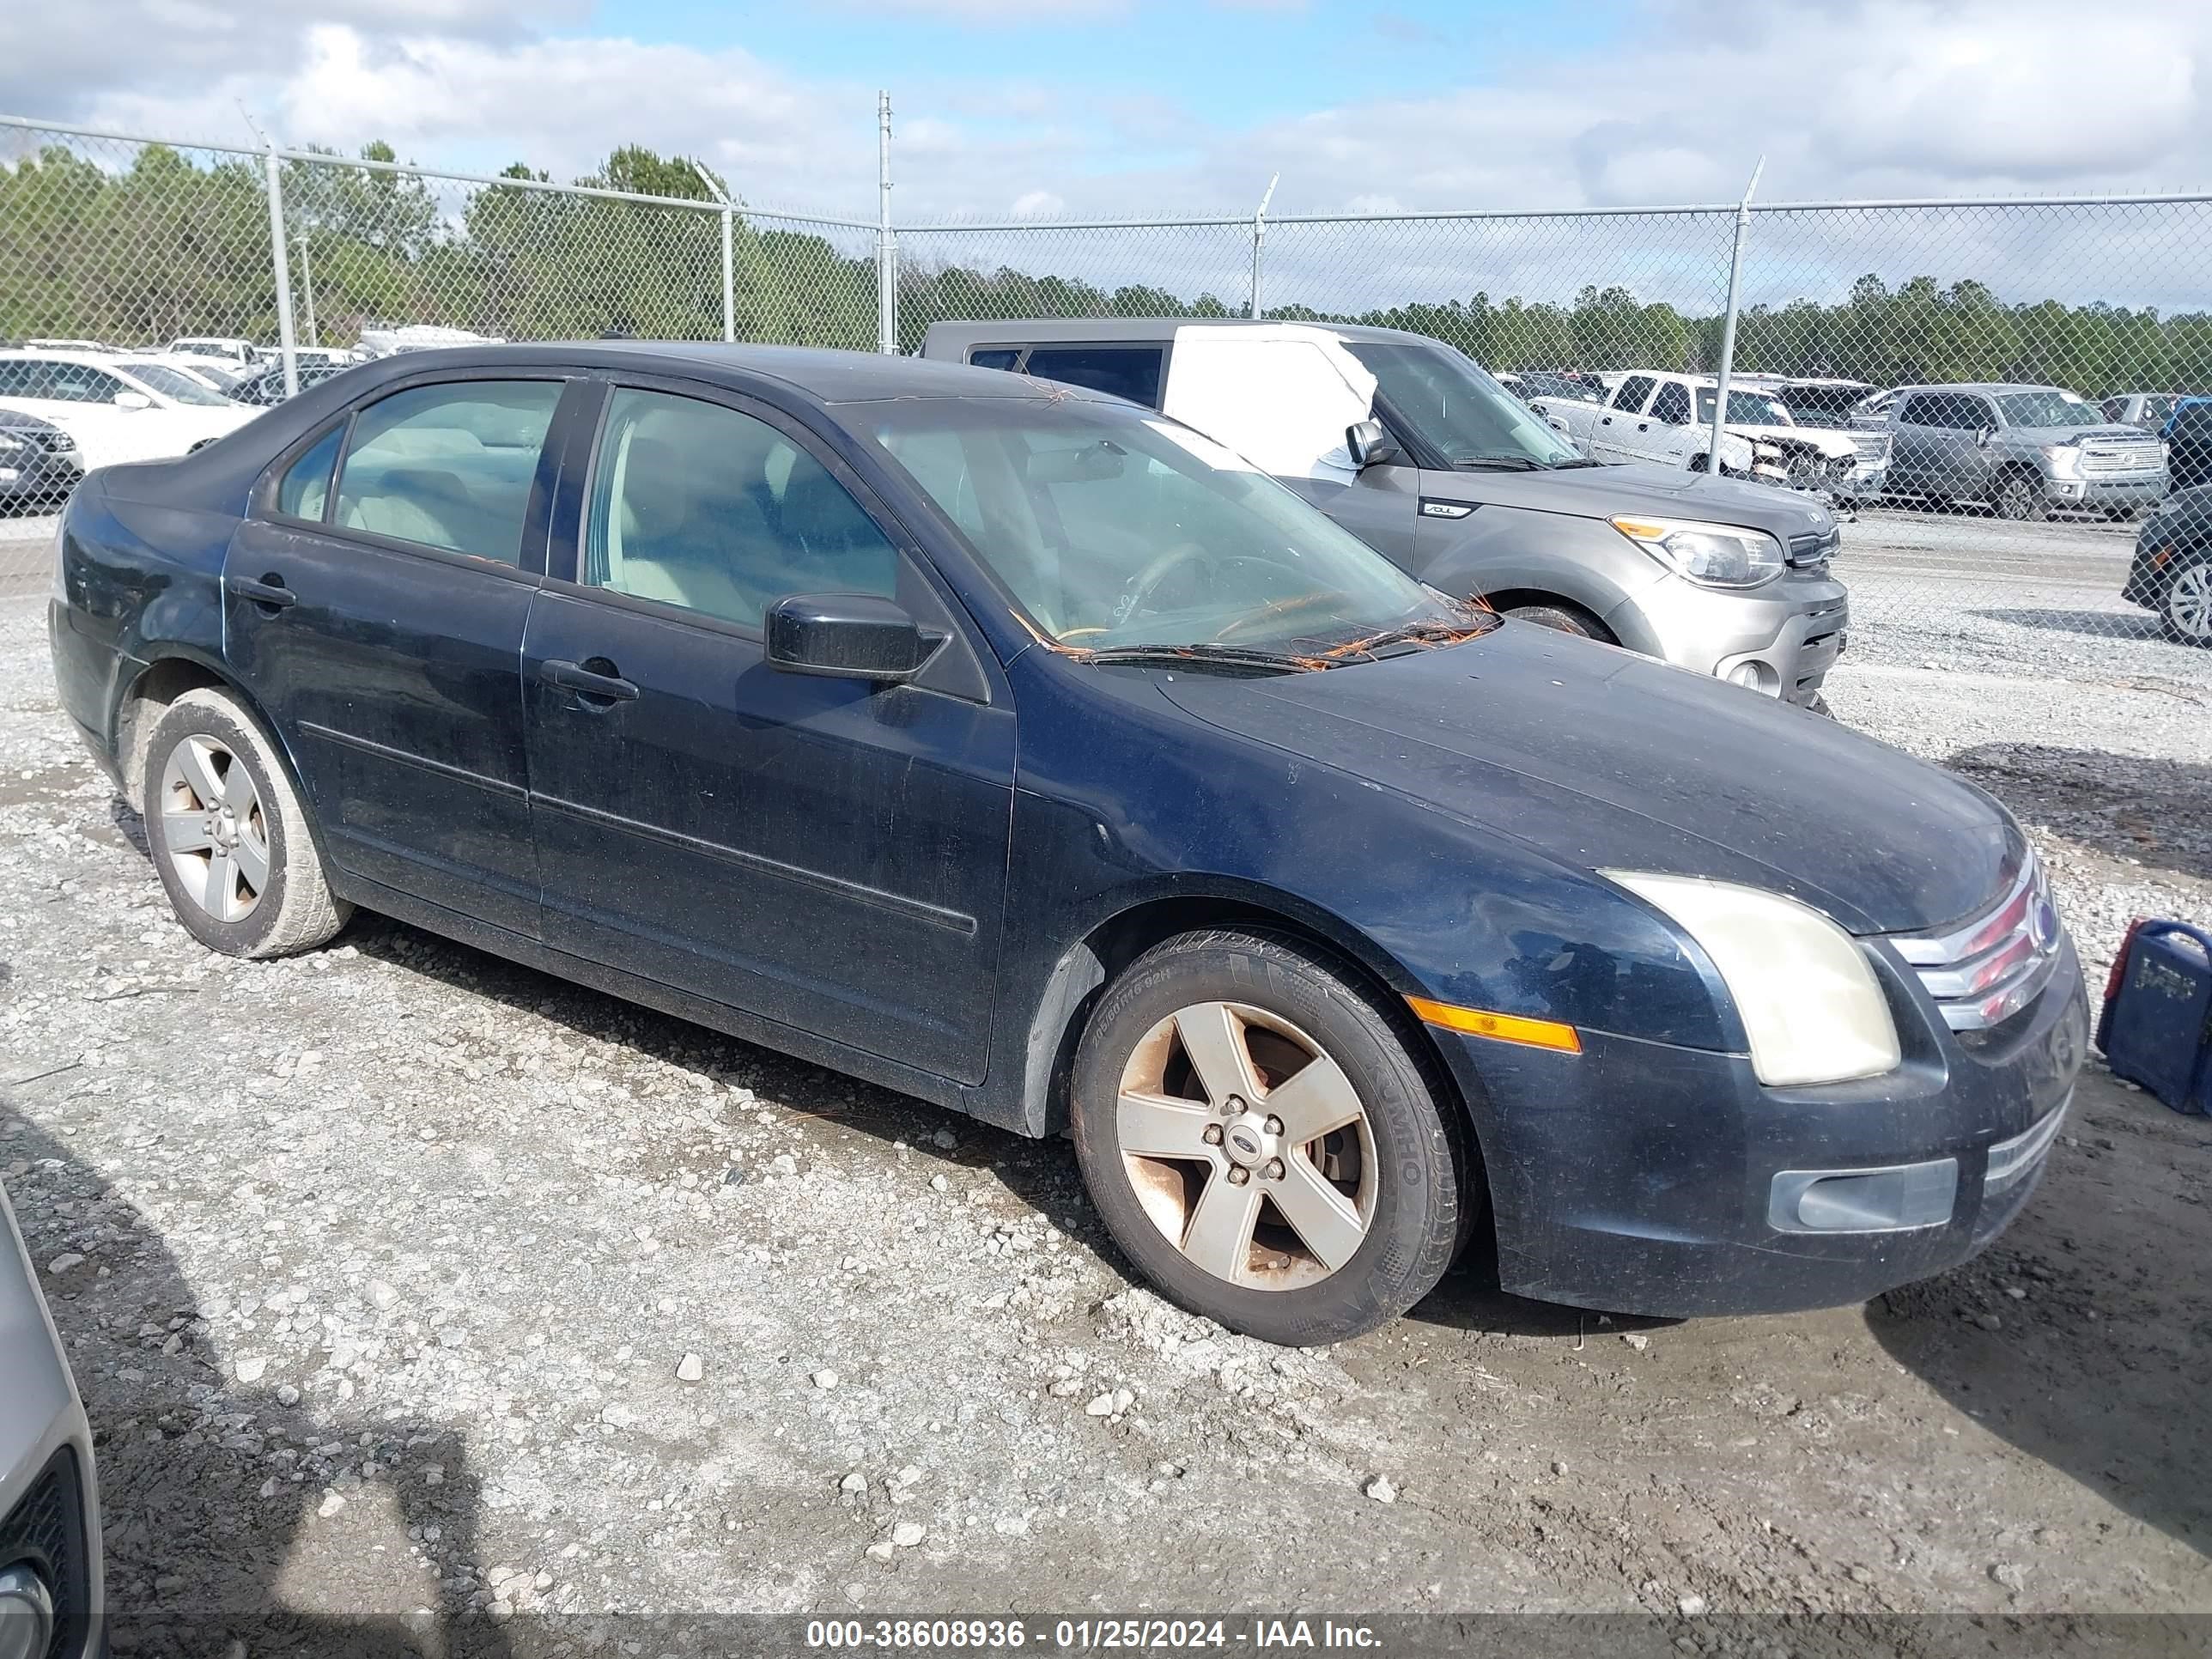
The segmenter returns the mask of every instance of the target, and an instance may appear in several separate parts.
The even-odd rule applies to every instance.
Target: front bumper
[[[2045,483],[2046,499],[2052,506],[2075,506],[2096,508],[2148,506],[2164,498],[2168,492],[2166,474],[2158,473],[2112,477],[2046,477]]]
[[[1725,679],[1740,675],[1758,690],[1802,706],[1811,704],[1848,640],[1848,591],[1831,576],[1795,568],[1759,589],[1736,592],[1704,587],[1676,574],[1639,592],[1604,620],[1623,642],[1680,666]]]
[[[56,453],[40,452],[27,458],[20,455],[0,456],[0,502],[60,505],[84,477],[84,469],[76,453]]]
[[[2077,956],[2066,942],[2039,998],[2003,1025],[1970,1040],[1949,1032],[1901,963],[1880,965],[1906,1055],[1899,1069],[1884,1077],[1817,1089],[1772,1090],[1756,1082],[1748,1058],[1586,1033],[1579,1056],[1456,1038],[1450,1063],[1468,1079],[1491,1183],[1502,1287],[1516,1295],[1613,1311],[1662,1316],[1776,1312],[1852,1304],[1958,1265],[1987,1246],[2018,1213],[2035,1186],[2087,1046],[2087,1006]]]

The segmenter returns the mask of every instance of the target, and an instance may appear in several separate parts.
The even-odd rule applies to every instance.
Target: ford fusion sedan
[[[50,628],[62,701],[147,823],[155,869],[183,924],[211,950],[253,957],[314,948],[363,907],[1035,1137],[1066,1133],[1103,1222],[1134,1269],[1185,1305],[1277,1342],[1322,1343],[1370,1329],[1418,1301],[1479,1229],[1493,1237],[1504,1287],[1530,1297],[1657,1315],[1848,1302],[1948,1267],[1984,1245],[2021,1208],[2065,1109],[2087,1035],[2080,968],[2019,825],[1973,787],[1819,718],[1700,675],[1442,599],[1231,452],[1157,412],[1110,397],[963,366],[798,349],[612,343],[426,351],[354,368],[185,460],[94,472],[62,521]]]
[[[0,1656],[7,1659],[84,1659],[97,1650],[101,1591],[100,1535],[91,1432],[6,1196],[0,1193]]]

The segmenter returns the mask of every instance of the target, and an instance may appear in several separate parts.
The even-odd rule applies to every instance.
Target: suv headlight
[[[1621,516],[1609,520],[1614,528],[1651,555],[1692,580],[1717,587],[1750,587],[1779,576],[1785,565],[1780,541],[1765,532],[1748,528],[1701,522]]]
[[[0,429],[0,457],[12,457],[33,453],[36,447],[27,440],[4,429]]]
[[[2039,452],[2048,464],[2052,473],[2063,476],[2075,476],[2081,471],[2081,453],[2078,447],[2063,444],[2041,446]]]
[[[1755,1074],[1762,1084],[1781,1086],[1826,1084],[1879,1075],[1895,1069],[1902,1058],[1895,1025],[1875,975],[1860,945],[1824,914],[1802,902],[1764,890],[1698,878],[1607,870],[1599,873],[1645,900],[1680,925],[1710,957],[1725,983],[1747,1031]]]

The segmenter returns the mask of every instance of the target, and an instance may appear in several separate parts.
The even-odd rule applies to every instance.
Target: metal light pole
[[[1279,173],[1273,174],[1254,216],[1252,246],[1252,272],[1249,316],[1256,320],[1261,317],[1262,246],[1266,229],[1265,215],[1280,177]]]
[[[895,354],[897,348],[896,283],[896,261],[890,204],[891,179],[890,165],[891,120],[890,94],[886,90],[879,92],[879,210],[878,251],[879,301],[879,351],[886,355]]]
[[[1750,216],[1750,204],[1764,167],[1764,155],[1759,155],[1736,213],[1726,309],[1717,380],[1715,405],[1707,454],[1707,472],[1717,477],[1721,471],[1721,442],[1726,419],[1740,299],[1741,266]]]

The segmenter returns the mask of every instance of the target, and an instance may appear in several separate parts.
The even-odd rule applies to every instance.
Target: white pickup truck
[[[1591,459],[1609,462],[1638,461],[1705,471],[1717,387],[1712,377],[1638,371],[1620,376],[1602,404],[1539,396],[1529,405]],[[1720,459],[1723,473],[1859,501],[1879,495],[1887,465],[1887,445],[1875,434],[1798,425],[1781,403],[1756,388],[1731,386]]]

